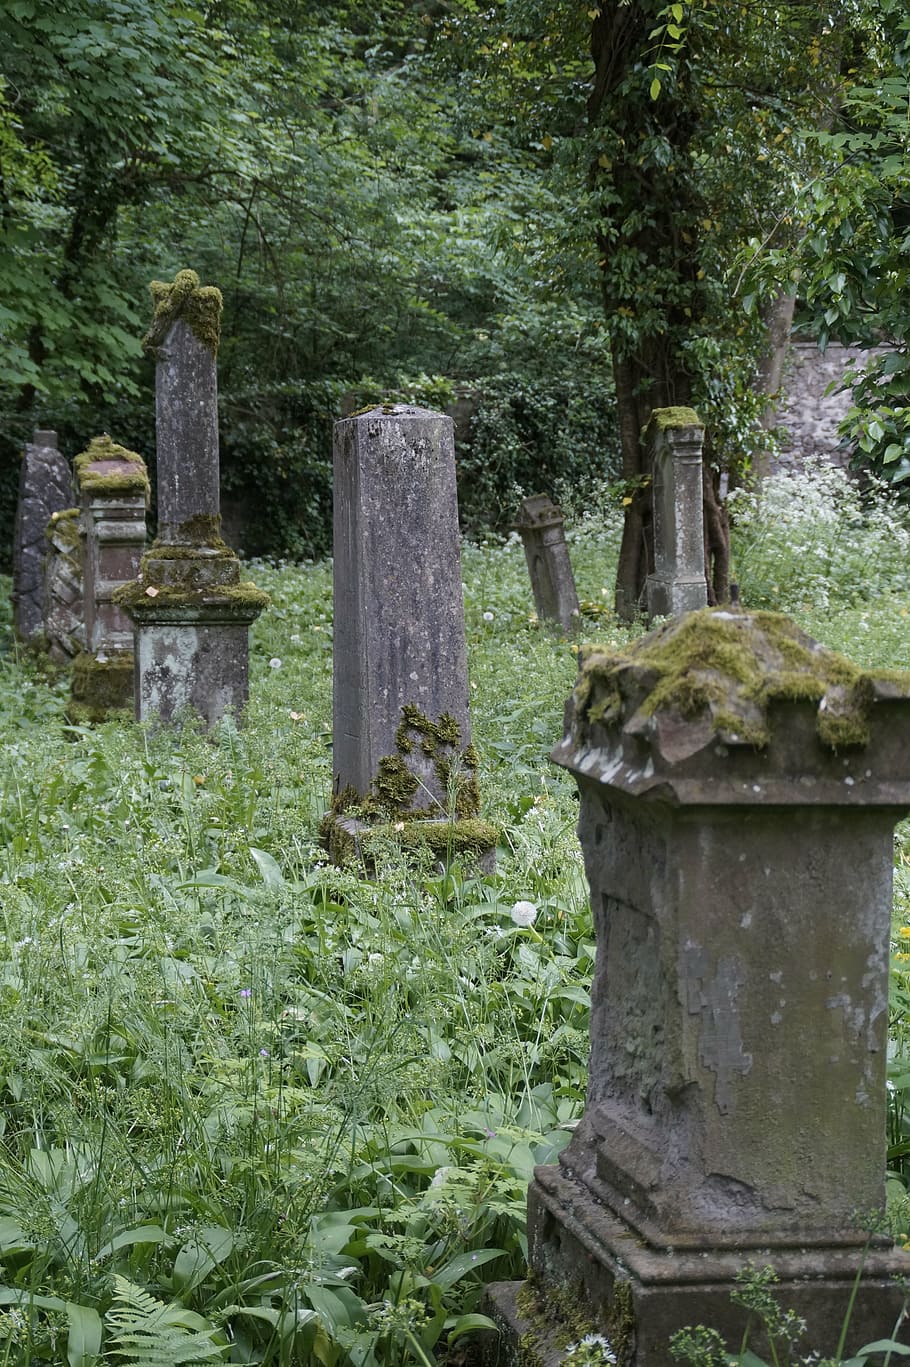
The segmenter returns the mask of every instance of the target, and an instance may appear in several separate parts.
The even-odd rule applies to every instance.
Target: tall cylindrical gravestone
[[[248,628],[269,601],[253,584],[241,582],[239,560],[220,535],[219,464],[216,363],[222,306],[219,290],[201,286],[194,271],[181,271],[172,284],[153,283],[155,315],[145,343],[156,359],[156,442],[159,527],[157,539],[142,560],[138,578],[119,598],[134,622],[136,667],[136,718],[170,721],[185,709],[196,713],[210,726],[228,710],[240,712],[248,697]]]
[[[479,852],[495,841],[495,831],[477,819],[476,757],[471,743],[452,420],[443,415],[403,405],[381,405],[336,423],[334,467],[334,696],[333,709],[334,815],[327,833],[332,849],[354,828],[342,816],[348,807],[369,807],[377,818],[389,820],[397,834]]]
[[[850,1328],[852,1346],[890,1334],[903,1298],[890,1277],[910,1273],[910,1260],[864,1224],[884,1203],[887,1018],[893,827],[910,806],[910,676],[865,674],[775,614],[703,610],[669,623],[619,657],[588,652],[568,711],[566,735],[552,756],[575,776],[582,802],[579,826],[598,941],[592,999],[590,1073],[585,1115],[556,1168],[539,1168],[529,1193],[529,1260],[544,1317],[548,1294],[610,1337],[621,1363],[650,1367],[670,1363],[669,1338],[686,1324],[711,1324],[739,1343],[744,1317],[729,1301],[738,1271],[771,1264],[780,1276],[779,1299],[808,1319],[807,1348],[834,1351],[857,1273],[865,1269]],[[505,1288],[494,1294],[505,1320],[515,1320],[513,1299]]]

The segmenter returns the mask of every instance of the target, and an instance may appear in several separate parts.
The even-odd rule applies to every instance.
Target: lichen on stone
[[[75,457],[74,468],[76,482],[81,492],[95,495],[142,494],[147,504],[150,496],[150,486],[145,462],[139,454],[114,442],[107,433],[91,440],[87,449]],[[128,470],[114,473],[92,470],[90,466],[104,462],[115,462],[129,466]]]
[[[869,716],[877,674],[864,672],[848,660],[816,642],[783,615],[766,612],[736,612],[724,609],[705,609],[668,622],[619,655],[608,655],[595,646],[583,649],[579,679],[574,696],[576,733],[582,739],[593,726],[621,726],[630,731],[641,730],[649,719],[663,713],[694,722],[707,719],[718,737],[762,747],[769,742],[768,706],[776,700],[812,703],[816,709],[816,732],[823,744],[836,749],[869,743]],[[903,675],[897,681],[910,692],[910,675]]]
[[[223,300],[220,290],[212,286],[200,286],[198,274],[191,270],[181,270],[172,283],[153,281],[149,287],[155,308],[151,325],[143,340],[143,348],[154,354],[164,342],[172,326],[178,321],[185,322],[198,340],[216,357],[219,346]]]

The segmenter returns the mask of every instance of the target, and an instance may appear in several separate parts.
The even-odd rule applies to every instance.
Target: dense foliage
[[[478,422],[461,480],[470,521],[507,523],[514,513],[515,486],[611,470],[616,444],[610,424],[610,380],[590,290],[551,290],[521,251],[521,231],[542,197],[530,152],[491,147],[483,127],[456,127],[454,85],[428,56],[436,32],[431,17],[399,0],[365,15],[344,0],[264,6],[233,0],[192,9],[174,0],[78,0],[53,10],[33,0],[13,0],[0,15],[0,409],[4,414],[0,461],[0,527],[8,525],[19,451],[33,423],[57,427],[69,455],[103,429],[149,458],[154,450],[151,371],[138,346],[149,316],[148,282],[190,265],[224,290],[225,308],[220,370],[225,495],[257,513],[247,535],[250,547],[313,555],[329,548],[331,421],[369,396],[407,393],[444,402],[468,387]]]

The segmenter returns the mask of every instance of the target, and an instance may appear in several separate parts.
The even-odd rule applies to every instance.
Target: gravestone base
[[[134,661],[132,652],[120,652],[107,656],[96,656],[87,651],[79,654],[74,661],[70,701],[66,710],[67,719],[74,724],[93,724],[116,718],[127,719],[133,715]]]
[[[389,843],[400,845],[403,849],[430,850],[437,863],[444,866],[457,856],[475,864],[482,874],[492,874],[495,870],[498,830],[491,824],[476,818],[396,820],[372,823],[338,813],[328,812],[320,833],[334,863],[340,866],[356,861],[369,872],[374,871],[376,855],[380,847]]]
[[[135,704],[137,721],[159,720],[167,724],[187,709],[198,714],[209,728],[228,712],[239,715],[248,700],[249,627],[262,610],[262,603],[249,604],[216,595],[184,605],[138,610],[134,604],[131,609],[135,624],[136,660]]]
[[[706,603],[706,581],[704,575],[689,579],[682,577],[672,579],[653,574],[648,576],[646,584],[648,611],[650,617],[677,616],[704,608]]]
[[[529,1281],[522,1283],[499,1283],[488,1288],[489,1312],[502,1329],[499,1362],[554,1364],[566,1347],[592,1331],[609,1339],[621,1367],[671,1367],[670,1337],[686,1326],[704,1325],[719,1331],[732,1351],[739,1349],[748,1313],[730,1301],[742,1269],[773,1267],[779,1279],[771,1288],[778,1305],[803,1317],[808,1325],[800,1345],[828,1356],[835,1353],[858,1274],[863,1276],[850,1316],[846,1357],[868,1342],[892,1336],[906,1295],[898,1279],[910,1277],[910,1255],[894,1250],[882,1235],[868,1247],[858,1231],[855,1243],[806,1244],[775,1242],[737,1248],[687,1245],[652,1244],[562,1167],[538,1168],[528,1196]],[[760,1356],[767,1356],[767,1344],[757,1329],[748,1346]],[[898,1337],[906,1343],[907,1328]]]
[[[133,622],[135,649],[135,720],[170,722],[187,710],[197,713],[210,729],[227,711],[239,716],[248,699],[249,627],[270,601],[254,584],[240,581],[240,562],[234,553],[220,541],[215,545],[154,544],[142,560],[138,579],[117,595]]]

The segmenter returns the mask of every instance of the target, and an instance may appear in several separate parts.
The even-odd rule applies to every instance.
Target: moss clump
[[[221,536],[221,514],[197,514],[181,523],[177,526],[177,536],[179,545],[197,548],[203,547],[227,551],[231,549]]]
[[[59,550],[64,551],[69,555],[80,551],[81,543],[79,528],[80,508],[72,508],[58,511],[52,514],[45,530],[45,538]]]
[[[399,755],[384,756],[379,762],[377,775],[373,785],[376,798],[381,806],[392,811],[407,810],[418,789],[418,780]]]
[[[174,323],[181,321],[187,324],[197,339],[216,357],[218,352],[223,304],[221,291],[212,286],[200,287],[198,275],[192,269],[178,272],[172,283],[153,281],[149,287],[155,308],[152,322],[143,340],[143,348],[154,354],[163,343]]]
[[[81,492],[98,495],[109,494],[143,494],[147,505],[150,495],[150,486],[145,463],[140,455],[114,442],[107,433],[93,439],[87,448],[75,458],[74,469],[77,484]],[[117,462],[131,466],[129,470],[115,473],[93,471],[90,467],[99,462]]]
[[[343,865],[361,857],[371,866],[383,848],[391,844],[412,852],[429,851],[435,859],[446,862],[456,857],[481,858],[496,848],[500,832],[492,824],[479,819],[457,820],[436,819],[432,821],[421,815],[404,821],[361,824],[353,812],[369,815],[363,806],[350,801],[352,819],[346,823],[342,814],[334,809],[327,813],[320,826],[320,838],[334,864]]]
[[[673,428],[695,427],[704,427],[696,412],[692,408],[684,406],[672,406],[653,410],[645,428],[646,432],[653,430],[664,431]]]
[[[592,725],[633,725],[663,712],[692,721],[709,717],[714,731],[726,738],[764,746],[769,742],[767,706],[775,700],[813,703],[817,709],[816,731],[821,741],[834,749],[868,744],[868,715],[872,703],[874,678],[843,657],[813,641],[785,616],[767,612],[737,613],[722,609],[706,609],[667,623],[636,643],[624,654],[608,656],[592,647],[583,650],[581,674],[575,695],[575,726],[582,737]],[[896,677],[910,690],[909,675]]]
[[[112,595],[114,602],[137,618],[144,613],[152,615],[164,608],[202,608],[209,606],[236,610],[238,617],[246,616],[250,611],[258,613],[268,607],[271,601],[268,594],[251,582],[244,582],[233,585],[219,585],[194,589],[183,586],[166,586],[159,588],[137,580],[121,586]]]

